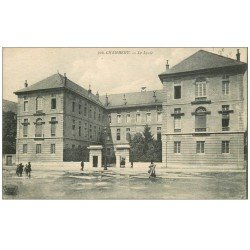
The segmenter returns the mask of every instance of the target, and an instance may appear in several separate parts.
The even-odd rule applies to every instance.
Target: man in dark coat
[[[84,167],[84,161],[81,161],[81,171],[83,171]]]

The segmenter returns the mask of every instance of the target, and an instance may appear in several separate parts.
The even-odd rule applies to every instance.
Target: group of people
[[[28,162],[24,168],[24,165],[22,163],[18,164],[16,169],[16,173],[18,177],[22,177],[23,171],[25,171],[26,175],[26,176],[30,178],[31,176],[31,171],[32,171],[30,162]]]
[[[153,161],[154,160],[151,160],[151,165],[150,163],[148,172],[149,174],[149,178],[153,177],[154,179],[156,176],[155,170],[156,166]],[[84,161],[81,161],[81,171],[85,170],[84,169]],[[133,168],[133,161],[131,161],[131,168]]]

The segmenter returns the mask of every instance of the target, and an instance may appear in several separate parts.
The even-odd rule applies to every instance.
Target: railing
[[[194,131],[197,132],[207,132],[210,130],[207,128],[195,128]]]
[[[230,131],[230,127],[222,127],[222,131]]]

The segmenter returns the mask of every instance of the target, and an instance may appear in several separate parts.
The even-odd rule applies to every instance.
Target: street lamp
[[[105,125],[104,130],[104,149],[105,153],[104,157],[105,155],[104,164],[104,170],[107,170],[107,149],[106,145],[107,133],[107,128]]]

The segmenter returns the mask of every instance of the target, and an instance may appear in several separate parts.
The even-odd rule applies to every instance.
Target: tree
[[[147,162],[152,160],[157,161],[161,161],[161,154],[162,150],[161,145],[161,140],[156,140],[154,139],[149,126],[147,124],[144,129],[143,133],[136,133],[133,137],[130,142],[130,151],[131,157],[134,162],[138,161]]]
[[[2,130],[3,134],[3,154],[15,154],[16,152],[16,137],[17,125],[16,114],[10,111],[8,112],[3,112],[3,126]]]

